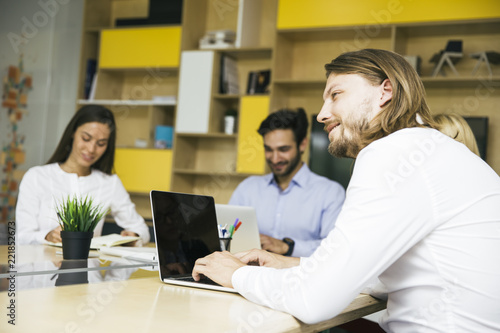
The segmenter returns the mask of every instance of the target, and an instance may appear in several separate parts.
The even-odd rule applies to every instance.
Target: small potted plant
[[[87,259],[94,230],[97,224],[107,212],[98,205],[94,205],[93,199],[87,195],[85,198],[80,198],[68,196],[65,200],[62,201],[56,209],[62,231],[61,232],[63,255],[63,259]]]

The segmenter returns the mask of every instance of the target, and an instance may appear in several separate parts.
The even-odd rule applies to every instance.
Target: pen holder
[[[232,238],[219,238],[220,242],[221,251],[230,251],[230,247]]]

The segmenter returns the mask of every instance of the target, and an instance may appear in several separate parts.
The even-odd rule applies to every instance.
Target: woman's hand
[[[122,236],[140,236],[136,233],[128,230],[122,230],[120,234]],[[129,246],[134,247],[132,246],[137,246],[137,242],[139,242],[139,240],[135,241],[134,241],[122,244],[124,246]]]
[[[45,239],[46,240],[53,243],[58,243],[62,242],[62,240],[60,234],[61,230],[62,230],[61,226],[58,226],[58,227],[49,232],[46,236]]]

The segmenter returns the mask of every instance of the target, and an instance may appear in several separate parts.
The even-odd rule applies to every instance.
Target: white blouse
[[[58,163],[48,164],[49,165],[37,166],[29,169],[24,176],[20,184],[16,210],[16,232],[18,244],[42,244],[47,234],[58,226],[56,207],[69,195],[76,195],[80,197],[91,196],[96,204],[101,205],[104,209],[108,209],[118,225],[127,230],[137,233],[142,239],[143,243],[147,243],[150,238],[149,230],[143,218],[136,212],[135,207],[117,175],[108,175],[94,168],[89,176],[79,177],[74,173],[67,173],[61,169]],[[104,217],[97,225],[94,231],[95,236],[101,236],[104,221]]]

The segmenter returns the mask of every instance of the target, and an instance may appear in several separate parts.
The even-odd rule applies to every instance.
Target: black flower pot
[[[61,231],[62,244],[63,256],[64,259],[87,259],[89,255],[90,246],[93,235],[93,232],[67,231]]]

